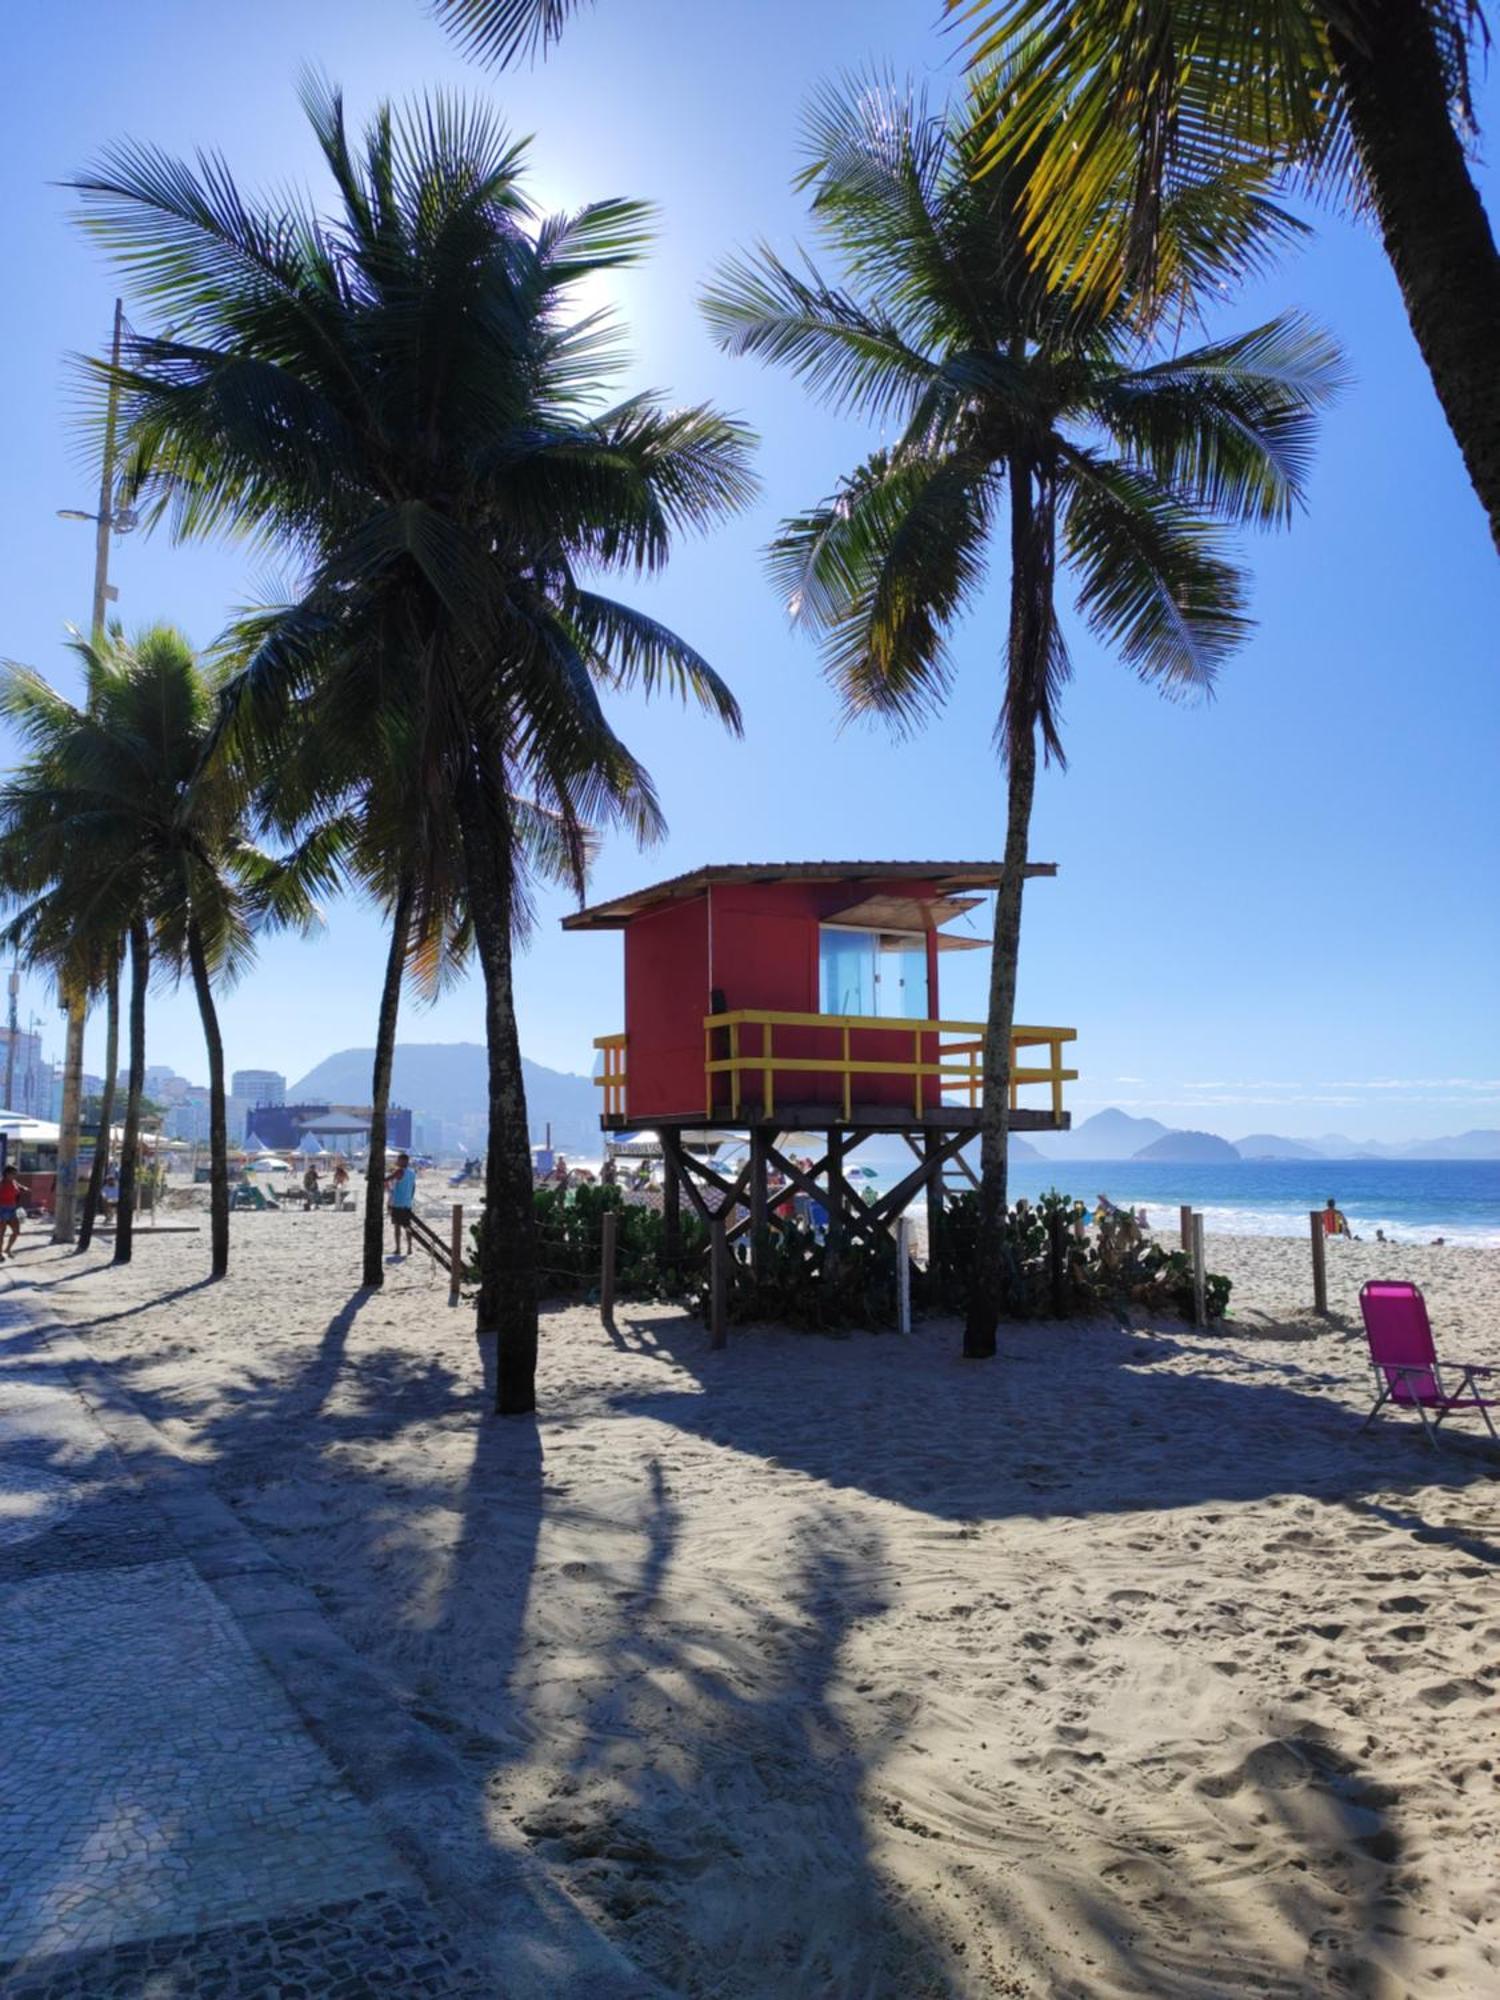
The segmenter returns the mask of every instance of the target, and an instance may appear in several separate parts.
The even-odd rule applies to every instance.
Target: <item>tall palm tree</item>
[[[77,909],[85,924],[128,942],[130,961],[129,1068],[115,1262],[130,1261],[145,1058],[145,1001],[153,968],[193,982],[210,1069],[211,1275],[222,1278],[228,1269],[229,1225],[224,1061],[213,986],[236,977],[251,959],[253,923],[305,915],[305,883],[255,847],[243,832],[247,784],[226,757],[216,756],[217,690],[180,633],[162,625],[128,640],[117,627],[100,644],[74,643],[85,677],[86,701],[77,707],[32,671],[12,667],[0,685],[0,712],[18,728],[31,753],[0,793],[0,842],[8,852],[30,838],[32,879],[55,914]]]
[[[1054,598],[1059,563],[1072,569],[1085,622],[1141,675],[1171,696],[1203,691],[1248,628],[1243,578],[1223,550],[1221,521],[1283,522],[1303,493],[1314,409],[1332,390],[1337,369],[1329,341],[1291,317],[1172,357],[1141,359],[1125,299],[1086,314],[1066,287],[1049,286],[1026,246],[1024,169],[1014,164],[977,178],[976,107],[947,119],[885,82],[855,79],[825,92],[809,113],[806,174],[815,226],[843,266],[843,285],[763,251],[729,266],[705,298],[708,321],[724,348],[788,365],[828,402],[895,427],[895,438],[846,477],[834,497],[786,524],[772,551],[772,572],[793,613],[822,633],[829,674],[847,709],[911,728],[942,703],[954,673],[949,634],[982,585],[992,544],[1008,559],[1011,592],[997,738],[1009,772],[1003,876],[998,890],[983,1071],[981,1227],[965,1353],[994,1352],[1006,1199],[1010,1048],[1025,862],[1038,752],[1062,759],[1059,700],[1070,666]],[[1178,271],[1212,277],[1210,212],[1202,198],[1179,218]],[[1250,232],[1258,223],[1236,196],[1221,227]]]
[[[738,728],[734,698],[698,653],[655,620],[589,586],[588,571],[659,569],[679,531],[710,525],[748,498],[747,433],[709,408],[667,410],[647,395],[604,406],[621,357],[611,316],[575,309],[577,286],[639,259],[648,237],[644,209],[621,199],[539,219],[521,181],[526,152],[487,113],[442,95],[376,114],[356,148],[338,95],[313,78],[302,97],[338,198],[328,219],[289,199],[257,207],[216,158],[191,168],[140,145],[119,145],[78,182],[89,226],[117,256],[141,309],[172,330],[130,339],[120,376],[120,420],[141,505],[186,537],[234,526],[278,543],[303,563],[298,601],[271,625],[228,693],[273,767],[307,724],[367,747],[372,779],[387,770],[380,741],[396,732],[417,747],[401,797],[422,802],[418,823],[457,831],[465,906],[485,986],[490,1128],[480,1254],[479,1327],[499,1335],[498,1408],[513,1413],[534,1408],[537,1314],[531,1157],[512,985],[512,934],[527,891],[527,858],[512,801],[532,799],[571,829],[622,822],[645,838],[662,824],[650,781],[607,723],[600,692],[671,687]]]
[[[1226,167],[1248,174],[1268,171],[1372,213],[1440,403],[1500,548],[1500,252],[1468,160],[1478,135],[1470,82],[1471,50],[1489,36],[1478,0],[947,0],[948,10],[965,15],[972,60],[1006,67],[1014,88],[991,113],[983,162],[1040,151],[1029,197],[1028,226],[1036,249],[1061,270],[1086,268],[1092,288],[1150,285],[1173,189]],[[1101,214],[1101,190],[1117,193],[1112,215]]]

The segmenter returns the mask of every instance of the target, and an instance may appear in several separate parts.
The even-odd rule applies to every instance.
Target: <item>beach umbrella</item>
[[[320,1155],[323,1149],[313,1132],[309,1131],[304,1133],[298,1149],[303,1156],[314,1157]]]

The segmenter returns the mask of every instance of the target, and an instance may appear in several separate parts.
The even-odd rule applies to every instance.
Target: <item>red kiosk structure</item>
[[[828,1211],[828,1246],[882,1229],[925,1189],[931,1225],[939,1228],[946,1171],[969,1172],[959,1150],[980,1128],[984,1023],[941,1019],[938,969],[949,951],[990,948],[990,940],[944,929],[1002,880],[999,863],[815,862],[708,866],[563,918],[564,929],[624,932],[625,1028],[595,1040],[602,1055],[602,1126],[606,1134],[648,1128],[658,1135],[666,1165],[664,1196],[669,1248],[677,1236],[683,1194],[706,1221],[728,1206],[731,1236],[765,1227],[771,1168],[784,1179],[780,1194],[804,1192]],[[1012,1035],[1011,1126],[1018,1131],[1068,1129],[1062,1086],[1078,1074],[1062,1065],[1071,1028],[1017,1026]],[[855,1148],[875,1134],[899,1134],[915,1156],[913,1170],[877,1201],[868,1203],[850,1186],[846,1165]],[[748,1140],[747,1156],[732,1181],[685,1142],[706,1129]],[[782,1148],[787,1134],[815,1136],[823,1156],[807,1171]],[[1020,1092],[1038,1086],[1048,1093],[1044,1107],[1020,1102]],[[1027,876],[1054,876],[1056,864],[1027,864]]]

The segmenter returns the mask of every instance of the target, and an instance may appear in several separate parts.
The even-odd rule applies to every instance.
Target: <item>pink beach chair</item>
[[[1415,1284],[1391,1281],[1369,1281],[1361,1288],[1360,1303],[1379,1395],[1362,1428],[1366,1429],[1387,1402],[1416,1410],[1429,1444],[1436,1449],[1438,1427],[1455,1410],[1478,1410],[1493,1441],[1500,1443],[1490,1410],[1500,1406],[1500,1401],[1480,1395],[1477,1379],[1497,1372],[1488,1366],[1449,1364],[1449,1383],[1456,1373],[1457,1383],[1447,1386],[1439,1363],[1423,1295]]]

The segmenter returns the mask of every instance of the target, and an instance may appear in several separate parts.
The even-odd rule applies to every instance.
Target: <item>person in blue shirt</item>
[[[397,1155],[396,1172],[386,1180],[389,1191],[389,1214],[393,1229],[395,1256],[401,1257],[403,1233],[406,1240],[406,1255],[412,1251],[412,1233],[411,1228],[415,1196],[416,1176],[407,1154],[403,1152]]]

